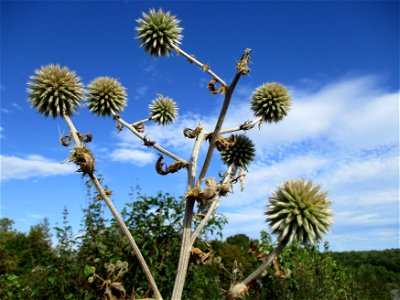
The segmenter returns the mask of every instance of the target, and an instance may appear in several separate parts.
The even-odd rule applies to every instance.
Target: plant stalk
[[[139,132],[130,124],[123,120],[122,118],[118,117],[117,119],[121,124],[129,129],[129,130],[143,141],[146,141],[146,139],[144,135],[143,135]],[[177,161],[181,161],[186,163],[187,164],[186,160],[183,159],[174,154],[160,146],[156,144],[150,146],[156,149],[166,155]]]
[[[192,246],[191,241],[191,228],[192,222],[193,212],[195,201],[194,199],[187,199],[185,206],[185,213],[183,223],[183,228],[181,246],[177,272],[174,284],[173,292],[171,298],[172,299],[181,299],[190,256]],[[195,181],[197,166],[197,159],[199,154],[201,143],[204,141],[206,134],[203,129],[203,125],[200,124],[201,131],[196,138],[193,148],[191,157],[189,161],[188,170],[188,191],[195,186]]]
[[[157,300],[162,300],[162,297],[155,282],[150,270],[145,261],[134,239],[126,225],[121,217],[110,199],[105,192],[103,188],[97,178],[92,172],[88,174],[94,184],[97,190],[106,203],[120,227],[123,233],[128,240],[134,253],[138,259],[139,263],[143,270],[148,281],[149,285],[153,291],[154,295]],[[64,115],[64,119],[65,119],[69,127],[75,142],[77,146],[81,146],[81,142],[78,136],[77,131],[69,116]]]
[[[241,282],[236,284],[232,287],[230,289],[226,297],[227,300],[235,299],[239,297],[243,293],[247,292],[248,288],[253,284],[254,280],[256,280],[272,262],[272,261],[278,257],[280,253],[287,244],[289,239],[286,237],[281,241],[273,251],[269,254],[264,262],[252,273]]]
[[[225,87],[228,87],[227,83],[216,74],[207,66],[196,59],[194,56],[190,55],[183,50],[181,49],[177,46],[173,44],[172,45],[172,46],[177,52],[181,54],[188,59],[191,63],[195,63],[197,65],[203,70],[205,71],[218,81],[219,83]]]

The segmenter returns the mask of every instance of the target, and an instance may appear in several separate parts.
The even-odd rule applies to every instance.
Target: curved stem
[[[229,87],[228,86],[224,80],[222,79],[216,74],[207,66],[207,68],[205,64],[203,64],[191,55],[190,55],[183,50],[181,49],[177,46],[173,44],[172,45],[172,46],[177,52],[181,54],[185,57],[191,62],[196,64],[197,65],[209,74],[225,87]]]
[[[119,226],[122,231],[127,238],[132,249],[139,262],[139,263],[143,270],[149,284],[149,285],[153,291],[155,298],[161,300],[162,298],[157,286],[151,273],[149,268],[134,239],[129,230],[116,209],[99,182],[96,176],[93,173],[89,175],[92,181],[96,187],[99,193],[102,197],[111,211]]]
[[[241,282],[231,287],[226,298],[229,300],[233,299],[238,298],[244,288],[246,292],[247,290],[254,281],[256,279],[260,276],[263,272],[272,262],[272,261],[278,257],[280,253],[287,244],[289,239],[287,237],[282,240],[274,250],[269,254],[264,262],[252,273]]]
[[[124,126],[128,128],[129,130],[143,141],[147,140],[146,139],[144,135],[143,135],[134,128],[135,127],[125,121],[121,118],[119,117],[117,120]],[[150,146],[156,149],[166,155],[177,161],[181,161],[187,163],[186,160],[183,159],[172,153],[160,146],[156,144]]]
[[[104,190],[97,178],[93,173],[88,174],[90,178],[94,184],[97,190],[106,203],[120,227],[123,233],[126,237],[143,270],[148,281],[149,285],[153,291],[155,298],[159,300],[162,300],[162,297],[155,282],[150,270],[145,261],[132,235],[124,222],[110,199]],[[64,115],[64,119],[65,119],[69,127],[75,142],[77,146],[81,146],[81,142],[78,136],[77,131],[69,116]]]

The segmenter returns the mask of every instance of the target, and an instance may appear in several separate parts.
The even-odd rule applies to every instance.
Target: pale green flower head
[[[27,85],[31,87],[27,89],[29,94],[28,97],[31,105],[37,109],[37,112],[44,114],[46,117],[51,116],[55,118],[58,116],[70,115],[77,111],[77,107],[82,106],[80,100],[84,98],[84,89],[79,77],[76,76],[75,72],[71,71],[66,67],[61,67],[58,64],[56,65],[51,64],[46,66],[42,66],[40,70],[36,70],[34,75],[30,77],[31,81]]]
[[[320,191],[320,185],[314,186],[311,181],[306,182],[302,179],[300,180],[288,180],[280,187],[273,194],[269,199],[269,204],[266,211],[267,220],[273,233],[277,234],[280,241],[286,239],[289,243],[293,241],[303,244],[307,244],[314,245],[317,241],[322,239],[324,234],[329,232],[328,228],[332,223],[332,210],[330,209],[331,203],[327,198],[327,193]]]
[[[282,85],[278,83],[266,83],[258,87],[254,92],[251,98],[251,107],[254,113],[258,117],[262,117],[262,121],[268,123],[277,122],[283,119],[287,114],[290,109],[291,103],[291,98],[286,88]]]
[[[127,99],[126,88],[121,85],[118,80],[110,77],[98,77],[91,82],[88,86],[88,98],[87,96],[88,106],[89,110],[96,114],[100,116],[109,116],[121,112],[127,104]]]
[[[182,38],[181,33],[183,29],[179,27],[180,20],[176,19],[176,17],[171,15],[170,12],[164,12],[161,8],[157,11],[151,8],[148,14],[142,12],[142,18],[137,19],[136,22],[140,25],[135,28],[137,32],[136,38],[141,40],[141,47],[152,56],[162,56],[169,55],[173,49],[173,45],[178,46]]]
[[[160,125],[167,125],[173,122],[177,118],[178,114],[178,108],[176,102],[172,98],[166,97],[160,94],[158,94],[156,98],[149,106],[150,112],[150,116],[153,116],[153,121]]]

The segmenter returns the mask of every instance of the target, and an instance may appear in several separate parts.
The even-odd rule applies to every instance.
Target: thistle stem
[[[220,198],[221,197],[217,196],[212,200],[212,202],[205,216],[198,226],[197,227],[195,231],[192,235],[190,241],[192,247],[193,245],[203,229],[211,218],[218,207],[220,202]],[[228,175],[224,179],[221,184],[222,186],[232,180],[232,167],[229,167],[227,171]]]
[[[171,299],[181,299],[188,265],[190,257],[190,253],[192,246],[191,239],[190,241],[191,233],[191,228],[192,222],[193,212],[195,201],[194,199],[187,199],[185,206],[185,213],[183,223],[183,228],[181,246],[177,272],[176,276],[172,295]],[[199,154],[201,143],[204,141],[206,134],[203,128],[203,124],[200,124],[201,131],[197,136],[194,144],[191,157],[189,161],[188,170],[188,191],[195,186],[195,181],[197,166],[197,159]]]
[[[143,270],[148,281],[149,285],[153,291],[155,298],[159,300],[163,300],[157,286],[151,273],[149,268],[146,263],[135,241],[129,230],[121,217],[110,199],[107,195],[97,178],[92,172],[88,174],[94,184],[97,190],[106,203],[120,227],[123,233],[128,240]],[[69,116],[64,115],[64,119],[65,119],[69,127],[75,142],[77,146],[81,146],[81,142],[78,136],[77,131]]]
[[[247,290],[254,281],[256,279],[257,279],[272,262],[272,261],[278,257],[280,253],[287,244],[289,239],[286,237],[280,242],[274,250],[270,253],[269,254],[264,262],[252,273],[241,282],[231,287],[227,295],[226,299],[229,300],[237,298],[240,296],[241,288],[242,287],[246,289],[247,292]]]
[[[159,117],[161,115],[158,114],[150,116],[148,118],[138,121],[130,125],[134,126],[139,124],[143,124],[144,123],[155,119]]]
[[[203,70],[204,70],[214,78],[222,85],[225,87],[228,87],[227,83],[216,74],[208,67],[208,68],[205,67],[207,66],[196,59],[196,58],[191,55],[190,55],[183,50],[181,49],[177,46],[173,44],[172,45],[172,46],[177,52],[181,54],[185,57],[191,62],[196,64],[197,65]]]
[[[242,130],[248,130],[255,126],[258,123],[262,121],[262,117],[259,117],[254,120],[250,122],[242,124],[242,125],[236,127],[223,130],[221,130],[219,134],[221,135],[230,133],[235,132]],[[245,124],[247,127],[248,125],[248,129],[244,129],[242,126]],[[212,134],[211,132],[210,134]]]
[[[143,135],[134,128],[134,126],[128,123],[121,118],[119,117],[116,119],[124,126],[129,129],[129,130],[143,141],[146,141],[146,139],[144,135]],[[160,146],[156,144],[150,146],[156,149],[166,155],[177,161],[181,161],[187,164],[187,161],[172,153]],[[116,116],[115,113],[114,116]]]
[[[190,256],[191,246],[192,248],[191,239],[191,225],[192,221],[194,204],[195,200],[189,198],[186,202],[185,213],[183,227],[182,241],[177,273],[172,296],[173,300],[181,299]],[[227,84],[223,81],[220,81],[227,89],[222,107],[213,133],[211,137],[210,145],[202,168],[197,180],[198,184],[205,177],[212,158],[215,147],[215,141],[218,136],[225,118],[233,92],[240,78],[244,73],[240,70],[238,70],[231,84],[227,88]],[[181,53],[191,61],[195,62],[198,66],[203,66],[202,64],[186,53],[174,45],[173,46],[175,50]],[[210,73],[210,70],[207,71],[210,75],[214,76],[214,73]],[[247,48],[245,52],[246,54]]]

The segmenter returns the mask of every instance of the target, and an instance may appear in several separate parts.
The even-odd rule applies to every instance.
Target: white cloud
[[[344,239],[347,243],[340,243],[341,230],[352,231],[352,237],[364,235],[362,244],[366,250],[379,231],[384,231],[386,227],[398,224],[399,186],[399,92],[387,92],[379,85],[380,79],[373,76],[363,76],[355,78],[345,78],[311,91],[290,87],[293,106],[287,117],[277,124],[265,124],[246,133],[253,139],[257,150],[257,159],[249,169],[245,190],[242,194],[235,185],[235,192],[222,200],[219,211],[230,217],[224,233],[225,236],[241,232],[257,238],[259,230],[266,229],[264,210],[271,192],[289,178],[301,178],[311,179],[326,191],[333,203],[335,224],[329,240],[336,241],[336,249],[349,247],[352,240],[349,235]],[[146,133],[151,140],[185,158],[190,155],[193,142],[183,137],[182,130],[187,127],[192,128],[196,127],[200,120],[204,120],[208,131],[212,129],[217,117],[217,112],[212,110],[204,117],[186,112],[172,125],[165,128],[153,124],[146,127]],[[223,128],[232,128],[254,117],[249,104],[252,87],[242,87],[234,97]],[[127,131],[120,133],[120,146],[131,149],[138,149],[142,143]],[[375,226],[378,232],[367,231],[371,226]],[[210,175],[216,177],[218,170],[211,170]],[[386,238],[383,245],[390,245],[390,241]],[[392,247],[396,241],[392,239]]]
[[[114,150],[111,154],[111,158],[113,161],[117,161],[122,162],[131,163],[137,166],[145,166],[145,165],[154,163],[156,159],[154,154],[150,152],[147,152],[136,149],[125,149],[121,148]]]
[[[25,179],[30,178],[51,176],[72,174],[76,169],[73,165],[69,164],[63,164],[49,160],[41,156],[35,155],[30,155],[25,158],[14,156],[0,155],[1,167],[1,179],[2,181],[14,179]]]

